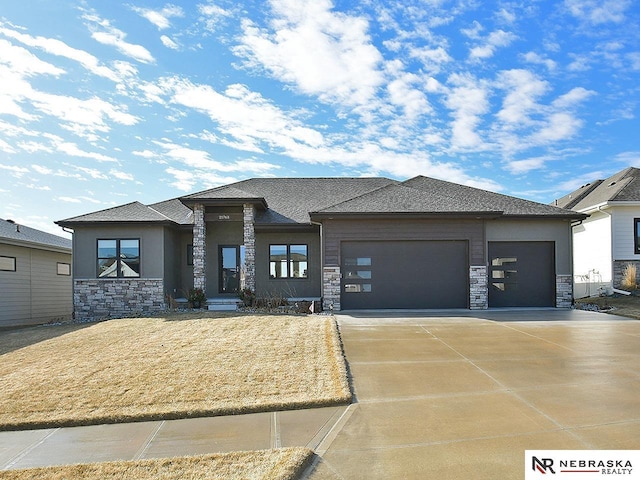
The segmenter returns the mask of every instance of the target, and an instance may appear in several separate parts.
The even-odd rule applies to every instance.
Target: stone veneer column
[[[243,207],[244,236],[245,256],[245,276],[243,288],[247,288],[255,292],[256,288],[255,261],[256,255],[255,232],[255,207],[251,204],[244,204]]]
[[[341,272],[339,266],[323,266],[323,283],[324,287],[323,308],[324,310],[333,309],[333,311],[339,311],[341,308],[340,302],[341,284]]]
[[[573,284],[571,275],[556,275],[556,308],[571,308],[573,300]]]
[[[481,266],[470,266],[469,275],[469,290],[470,298],[469,305],[470,309],[488,309],[488,286],[487,267],[483,265]]]
[[[193,242],[193,272],[194,288],[199,288],[206,292],[206,235],[205,208],[203,204],[195,204],[193,209],[194,213]]]

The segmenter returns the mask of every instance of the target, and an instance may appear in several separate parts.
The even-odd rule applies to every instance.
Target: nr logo
[[[553,463],[554,463],[553,459],[547,458],[543,458],[539,459],[533,455],[532,460],[532,469],[541,473],[542,474],[547,474],[549,470],[550,474],[556,474],[553,468]]]

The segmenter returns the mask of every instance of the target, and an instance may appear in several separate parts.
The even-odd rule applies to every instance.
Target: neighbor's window
[[[307,278],[308,274],[308,249],[307,245],[290,244],[292,245],[281,244],[283,245],[270,245],[270,261],[269,266],[270,278]]]
[[[70,276],[71,274],[71,265],[68,263],[62,263],[58,262],[57,265],[57,275]]]
[[[640,218],[635,218],[634,221],[634,253],[636,254],[640,254]]]
[[[139,239],[100,239],[98,242],[98,257],[97,261],[98,273],[98,277],[140,277],[140,243]]]
[[[0,256],[0,271],[11,271],[15,272],[16,270],[16,257]]]

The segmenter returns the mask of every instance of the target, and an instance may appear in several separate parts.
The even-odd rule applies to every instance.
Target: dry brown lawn
[[[243,479],[250,480],[290,480],[298,477],[314,453],[306,448],[287,448],[261,451],[228,453],[191,457],[177,457],[177,458],[111,462],[37,468],[18,470],[0,471],[0,480],[102,480],[108,478],[115,478],[127,480],[186,480],[190,479],[207,480]]]
[[[351,396],[335,319],[323,316],[226,315],[203,313],[195,315],[112,320],[87,326],[42,327],[18,330],[0,335],[0,429],[5,430],[196,417],[322,406],[349,403]]]

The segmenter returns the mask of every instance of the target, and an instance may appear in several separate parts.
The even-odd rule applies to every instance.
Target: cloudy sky
[[[402,180],[421,174],[547,203],[592,180],[605,177],[628,166],[640,166],[640,8],[631,0],[502,1],[458,0],[343,0],[173,1],[24,0],[0,2],[0,218],[10,218],[33,227],[62,234],[53,221],[134,201],[151,203],[255,176],[385,176]]]

